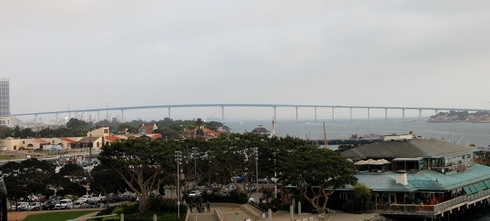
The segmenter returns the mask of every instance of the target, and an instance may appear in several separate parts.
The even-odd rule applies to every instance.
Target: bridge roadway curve
[[[482,111],[490,111],[490,110],[486,109],[462,108],[429,107],[411,107],[389,106],[357,106],[335,105],[307,105],[285,104],[179,104],[175,105],[160,105],[138,106],[116,107],[112,107],[88,109],[68,110],[56,111],[42,112],[24,113],[12,114],[13,117],[24,116],[32,116],[67,113],[78,113],[108,111],[121,111],[124,117],[124,110],[151,109],[160,109],[167,108],[169,117],[170,119],[170,112],[172,108],[184,108],[207,107],[220,107],[222,112],[222,119],[224,123],[224,107],[269,107],[274,109],[274,119],[276,119],[276,109],[280,107],[283,108],[296,108],[296,120],[298,120],[298,108],[315,108],[315,121],[317,118],[317,108],[332,108],[332,119],[335,119],[335,109],[350,109],[350,117],[352,120],[352,109],[366,109],[368,114],[368,120],[370,117],[370,109],[378,109],[385,110],[385,118],[389,117],[388,116],[387,110],[402,110],[403,118],[405,118],[405,110],[419,110],[419,117],[420,119],[423,111],[432,110],[436,112],[441,111],[467,111],[471,112]]]

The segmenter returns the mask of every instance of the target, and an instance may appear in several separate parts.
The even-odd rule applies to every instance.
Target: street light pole
[[[277,198],[277,182],[278,178],[277,180],[276,165],[276,154],[278,153],[274,152],[274,181],[273,179],[274,183],[274,198]]]
[[[178,214],[178,218],[180,218],[180,166],[182,159],[182,152],[180,151],[175,151],[175,158],[177,166],[177,171],[176,175],[177,181],[177,198]]]
[[[258,174],[258,147],[255,147],[254,150],[255,154],[255,158],[256,174],[256,191],[257,195],[259,194],[258,191],[259,187]]]
[[[192,150],[195,163],[194,168],[195,166],[194,170],[195,168],[195,174],[194,178],[196,183],[195,184],[197,188],[197,161],[198,147],[192,147]]]

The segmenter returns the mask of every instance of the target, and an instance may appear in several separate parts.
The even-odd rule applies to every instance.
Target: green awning
[[[480,185],[480,182],[476,183],[473,184],[477,190],[477,192],[481,192],[485,189]]]
[[[490,189],[490,180],[487,180],[483,181],[486,186],[486,187]]]
[[[480,187],[484,190],[487,189],[487,188],[483,181],[482,181],[480,182],[479,183]]]
[[[468,186],[464,186],[463,188],[467,195],[473,194],[473,193],[469,187]]]
[[[473,193],[477,193],[478,191],[473,184],[469,185],[468,186],[468,187],[471,191]]]

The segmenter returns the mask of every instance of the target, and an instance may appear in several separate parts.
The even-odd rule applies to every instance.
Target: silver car
[[[68,199],[63,199],[61,200],[55,205],[54,209],[71,209],[73,208],[73,204],[72,200]]]

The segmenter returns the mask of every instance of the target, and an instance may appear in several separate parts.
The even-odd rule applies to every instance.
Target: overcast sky
[[[350,105],[431,107],[457,107],[490,109],[489,97],[490,67],[490,1],[435,1],[421,0],[349,1],[345,0],[273,1],[254,0],[240,1],[219,0],[197,1],[153,1],[91,0],[29,1],[7,0],[0,2],[0,77],[10,79],[11,113],[40,112],[73,109],[112,107],[150,105],[217,103],[264,103],[287,104]]]

